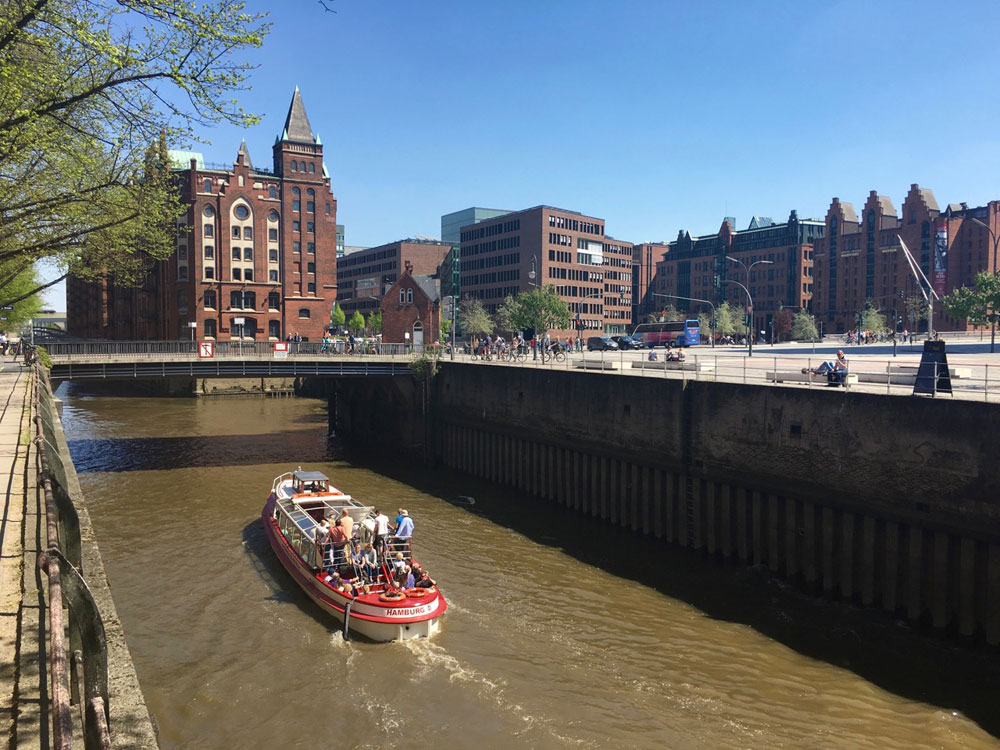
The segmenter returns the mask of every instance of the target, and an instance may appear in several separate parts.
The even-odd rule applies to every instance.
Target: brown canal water
[[[163,748],[747,748],[996,748],[999,659],[994,652],[961,648],[921,635],[883,615],[807,597],[757,571],[722,565],[454,475],[400,467],[394,455],[347,461],[342,446],[328,438],[324,402],[308,400],[192,400],[107,397],[64,385],[66,430],[136,667]],[[416,521],[415,548],[451,603],[439,634],[429,641],[383,644],[343,640],[338,625],[325,619],[277,564],[264,538],[258,515],[275,476],[298,465],[327,472],[341,489],[391,511],[405,506]]]

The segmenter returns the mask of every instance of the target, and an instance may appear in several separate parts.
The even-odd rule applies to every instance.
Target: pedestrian
[[[394,535],[394,545],[397,550],[404,548],[410,551],[410,544],[414,527],[412,519],[409,518],[408,511],[404,509],[400,509],[399,523],[397,524]]]

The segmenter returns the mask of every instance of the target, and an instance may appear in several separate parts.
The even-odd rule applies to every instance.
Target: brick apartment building
[[[414,274],[409,263],[381,301],[383,343],[411,343],[418,352],[422,346],[432,344],[439,340],[442,310],[441,305],[440,280],[430,275]]]
[[[197,338],[225,340],[279,340],[294,332],[314,341],[322,337],[336,293],[337,204],[323,160],[323,146],[309,124],[300,93],[295,89],[282,133],[272,147],[273,169],[254,168],[244,141],[231,168],[207,165],[199,153],[171,151],[178,186],[188,207],[185,216],[177,220],[177,251],[167,260],[153,263],[142,288],[123,288],[106,281],[95,285],[71,278],[67,285],[69,333],[86,338],[160,340]]]
[[[902,249],[904,243],[927,278],[941,296],[961,286],[972,286],[977,271],[996,271],[994,237],[1000,236],[1000,203],[993,201],[984,206],[970,209],[966,204],[950,204],[942,212],[931,190],[912,184],[899,213],[889,198],[871,191],[859,217],[852,204],[834,198],[826,215],[824,237],[816,242],[815,253],[813,313],[828,333],[842,333],[857,327],[859,314],[869,302],[884,312],[890,320],[897,314],[903,317],[903,326],[913,326],[907,318],[905,298],[919,294],[919,288]],[[968,325],[949,318],[939,304],[935,309],[933,327],[937,330],[962,330]],[[926,331],[927,322],[918,325]]]
[[[412,268],[411,273],[417,275],[435,275],[451,249],[450,243],[426,239],[406,239],[350,253],[340,259],[337,268],[337,287],[338,303],[349,319],[355,310],[366,316],[380,308],[383,297],[398,279],[408,263]]]
[[[552,335],[561,337],[625,332],[630,329],[632,313],[633,245],[605,235],[605,220],[575,212],[543,205],[483,220],[461,229],[461,297],[479,298],[489,312],[494,313],[506,296],[529,291],[534,286],[554,285],[558,295],[568,303],[574,318],[579,320],[581,330],[567,329],[552,331]]]
[[[717,234],[694,237],[682,229],[676,241],[669,244],[648,246],[653,253],[663,251],[662,258],[656,262],[656,273],[639,307],[643,316],[671,305],[695,313],[710,308],[706,305],[662,295],[708,300],[716,305],[724,301],[742,309],[747,307],[747,294],[736,282],[748,288],[754,304],[752,330],[770,332],[774,317],[781,308],[807,309],[813,294],[812,272],[814,244],[824,231],[823,221],[801,220],[793,209],[786,223],[777,224],[767,217],[754,216],[746,230],[734,231],[734,219],[726,218]]]

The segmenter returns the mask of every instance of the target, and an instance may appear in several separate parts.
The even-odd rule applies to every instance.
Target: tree
[[[357,310],[355,310],[347,323],[348,329],[356,335],[364,328],[365,324],[364,316]]]
[[[513,320],[518,330],[533,329],[536,336],[540,336],[552,329],[569,328],[571,319],[571,315],[568,304],[556,294],[555,286],[547,285],[518,295],[516,299],[518,315]]]
[[[469,334],[485,334],[494,331],[494,323],[484,308],[480,300],[467,297],[461,301],[459,316],[462,329]]]
[[[907,314],[907,318],[910,322],[910,326],[911,330],[916,331],[919,327],[920,322],[929,318],[929,305],[922,295],[912,294],[904,298],[904,304]]]
[[[660,313],[651,315],[651,322],[671,322],[684,320],[684,314],[679,311],[673,304],[671,304],[661,310]]]
[[[818,332],[814,320],[811,315],[804,310],[800,310],[795,313],[791,331],[791,340],[802,341],[818,339]]]
[[[223,121],[245,126],[258,119],[240,109],[232,93],[245,89],[251,65],[236,58],[247,48],[260,46],[268,27],[262,15],[246,13],[242,3],[229,0],[190,3],[185,0],[21,0],[0,5],[0,217],[0,303],[13,304],[12,280],[44,258],[63,272],[50,286],[71,273],[87,280],[108,276],[117,284],[135,284],[147,274],[152,261],[168,258],[175,248],[175,220],[182,208],[166,154],[166,141],[190,140],[194,127]],[[40,285],[20,293],[21,299],[44,288]]]
[[[496,323],[498,329],[505,332],[515,333],[519,328],[517,322],[520,318],[520,306],[518,300],[512,295],[507,295],[503,301],[499,306],[494,316]]]
[[[439,342],[440,344],[445,345],[449,342],[451,330],[451,321],[447,320],[442,320],[440,325]]]
[[[876,308],[869,302],[862,311],[860,317],[860,330],[865,331],[871,331],[877,333],[881,333],[887,330],[887,326],[886,317]]]
[[[792,328],[794,323],[795,315],[791,308],[781,308],[776,314],[773,319],[772,326],[772,330],[776,340],[780,341],[789,339],[791,334]]]
[[[346,315],[344,311],[337,302],[334,302],[330,316],[330,325],[335,331],[339,331],[343,330],[346,320]]]
[[[742,315],[741,310],[726,302],[724,302],[716,308],[716,333],[719,335],[730,335],[735,334],[743,328]]]
[[[709,312],[700,312],[698,315],[699,324],[702,336],[710,338],[714,335],[714,330],[712,326],[713,322],[713,315]]]
[[[988,321],[993,325],[991,331],[991,352],[995,351],[995,325],[1000,307],[1000,275],[988,272],[980,272],[975,276],[975,288],[962,287],[955,290],[942,300],[950,316],[959,320],[967,320],[975,324],[983,324]]]
[[[373,336],[382,332],[382,314],[381,310],[375,310],[367,316],[366,324]]]
[[[41,311],[42,304],[38,295],[32,292],[41,284],[36,269],[30,267],[18,273],[11,274],[0,267],[0,273],[5,278],[9,279],[6,284],[6,295],[13,299],[20,299],[10,306],[14,309],[2,311],[2,316],[6,319],[0,323],[0,330],[12,330],[28,322]]]

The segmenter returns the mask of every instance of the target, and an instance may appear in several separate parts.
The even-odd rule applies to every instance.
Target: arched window
[[[216,308],[216,292],[213,290],[207,290],[204,294],[204,308]]]
[[[249,291],[244,293],[243,306],[246,309],[255,309],[256,303],[256,297],[255,292]]]
[[[291,170],[294,171],[298,171],[298,164],[296,160],[292,160],[291,163]]]
[[[269,198],[273,199],[277,198],[277,194],[276,187],[272,185],[270,186],[269,187]]]
[[[413,302],[413,292],[412,288],[408,288],[410,289],[407,289],[407,298],[406,300],[409,305]]]
[[[203,183],[203,192],[208,193],[212,192],[212,179],[205,179]]]
[[[298,187],[294,187],[293,186],[292,191],[293,196],[298,197],[301,195],[301,191]]]
[[[277,339],[280,338],[280,321],[276,320],[268,320],[268,334],[269,338]]]
[[[299,308],[298,315],[299,319],[308,319],[312,316],[309,308]]]
[[[242,335],[245,338],[256,338],[257,332],[257,321],[253,318],[246,318],[243,326]]]
[[[243,297],[242,292],[237,290],[238,291],[231,291],[230,307],[238,309],[242,307],[242,303]]]
[[[310,161],[308,171],[311,173],[315,173],[315,165],[312,161],[311,163]]]
[[[210,318],[204,321],[204,336],[207,338],[215,338],[217,334],[217,320]]]
[[[307,196],[310,197],[315,197],[315,193],[314,189],[310,188],[308,188],[306,192]]]
[[[268,296],[268,308],[272,310],[280,309],[280,293],[276,292],[270,292]]]
[[[405,304],[405,292],[406,291],[401,288],[399,294],[400,299],[399,300],[400,304]]]

